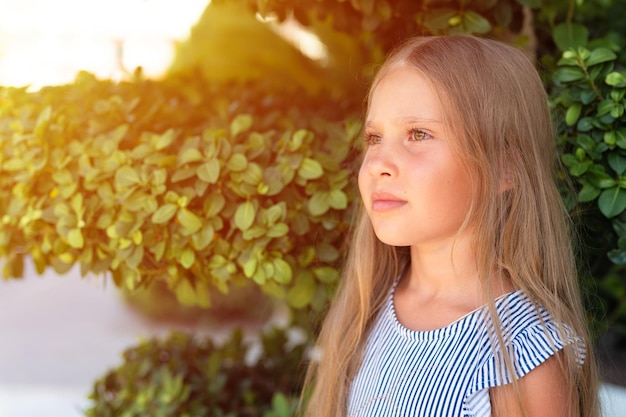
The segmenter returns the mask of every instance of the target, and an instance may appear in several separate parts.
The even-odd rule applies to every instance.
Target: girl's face
[[[471,187],[469,175],[452,148],[452,141],[457,139],[448,136],[446,127],[443,122],[441,103],[427,80],[413,69],[402,66],[392,70],[380,80],[372,95],[365,130],[367,148],[359,174],[359,186],[361,195],[377,236],[384,243],[395,246],[430,246],[434,249],[453,241],[468,212],[471,200]]]

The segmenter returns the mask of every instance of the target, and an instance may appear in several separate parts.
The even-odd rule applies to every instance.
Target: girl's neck
[[[456,237],[433,244],[410,247],[411,263],[403,278],[407,280],[406,285],[410,288],[422,291],[437,293],[444,292],[449,292],[453,289],[472,290],[480,288],[477,267],[473,250],[469,239]]]

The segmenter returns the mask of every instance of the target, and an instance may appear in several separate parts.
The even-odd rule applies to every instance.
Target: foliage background
[[[494,37],[520,45],[539,62],[551,100],[563,166],[563,193],[581,234],[581,275],[589,309],[589,321],[598,336],[610,328],[626,332],[626,129],[624,122],[626,7],[623,2],[607,0],[480,0],[416,1],[402,0],[214,0],[179,49],[167,77],[159,81],[144,79],[139,68],[130,82],[113,83],[82,72],[73,84],[29,93],[22,89],[0,88],[0,205],[3,209],[0,230],[0,256],[5,257],[4,278],[20,278],[25,258],[32,258],[40,272],[49,267],[62,274],[78,263],[83,274],[109,272],[118,286],[132,292],[158,282],[167,286],[183,305],[210,307],[212,294],[231,292],[233,288],[252,285],[290,307],[293,325],[314,334],[318,319],[334,292],[356,196],[351,180],[359,157],[361,104],[374,68],[391,48],[407,35],[469,32]],[[94,385],[92,416],[115,415],[151,404],[166,415],[204,415],[191,406],[192,371],[208,380],[229,379],[245,385],[246,389],[228,391],[234,402],[204,402],[216,415],[232,413],[236,397],[257,410],[249,415],[289,415],[294,407],[285,396],[296,395],[300,379],[292,363],[282,362],[281,369],[294,378],[269,390],[284,394],[258,397],[252,376],[227,367],[218,369],[196,364],[230,349],[179,335],[163,342],[154,341],[134,352],[146,352],[142,360],[151,364],[151,349],[169,351],[183,362],[161,361],[138,372],[128,352],[125,363]],[[310,59],[272,30],[270,25],[293,18],[318,37],[327,50],[323,61]],[[266,360],[291,352],[282,338],[266,350]],[[244,349],[244,343],[234,337],[229,346]],[[161,384],[167,374],[166,394],[155,389]],[[262,366],[261,360],[245,369],[252,372]]]

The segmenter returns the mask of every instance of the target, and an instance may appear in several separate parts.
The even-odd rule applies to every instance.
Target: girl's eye
[[[432,138],[432,136],[428,133],[423,130],[419,129],[412,129],[410,132],[410,139],[416,141],[422,141],[427,140]]]
[[[366,134],[364,138],[364,140],[365,144],[369,146],[378,144],[382,143],[382,137],[378,135],[372,134]]]

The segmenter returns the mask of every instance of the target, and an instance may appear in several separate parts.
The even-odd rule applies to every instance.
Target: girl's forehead
[[[431,82],[419,71],[407,65],[392,68],[380,75],[373,86],[369,96],[367,116],[367,120],[383,118],[393,118],[402,121],[409,121],[413,119],[420,119],[443,123],[446,116],[442,113],[450,111],[441,99],[441,95]]]

